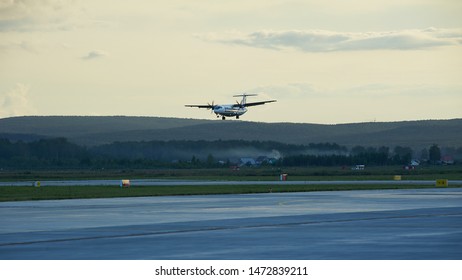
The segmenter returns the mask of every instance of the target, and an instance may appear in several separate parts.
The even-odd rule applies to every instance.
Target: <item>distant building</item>
[[[448,155],[446,155],[441,158],[441,163],[446,165],[450,165],[454,164],[454,160],[452,156]]]
[[[415,170],[416,166],[412,165],[407,165],[402,167],[404,168],[402,169],[407,170]]]
[[[264,156],[259,156],[256,160],[256,164],[260,165],[268,162],[268,157]]]
[[[256,166],[257,164],[256,160],[254,158],[244,157],[245,158],[240,158],[239,165],[240,166],[246,166],[244,165],[251,166]]]

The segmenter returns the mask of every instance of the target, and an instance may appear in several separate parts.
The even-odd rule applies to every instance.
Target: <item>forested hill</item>
[[[418,148],[427,147],[433,144],[449,147],[462,147],[462,119],[415,121],[359,123],[331,125],[296,123],[265,123],[230,120],[225,121],[171,118],[109,116],[103,117],[63,116],[31,116],[29,117],[16,117],[0,119],[0,137],[16,141],[21,140],[28,141],[40,138],[63,137],[74,143],[90,146],[110,143],[114,142],[164,140],[244,140],[273,141],[291,144],[301,144],[329,142],[350,147],[357,145],[370,146],[385,146],[392,147],[397,145]]]

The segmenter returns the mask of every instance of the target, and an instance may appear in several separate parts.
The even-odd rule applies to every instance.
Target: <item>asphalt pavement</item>
[[[154,197],[7,202],[0,203],[0,259],[45,260],[112,259],[182,260],[193,259],[267,259],[372,260],[389,259],[393,260],[422,259],[441,260],[462,259],[462,188],[435,188],[434,189],[398,190],[349,191],[193,196]]]

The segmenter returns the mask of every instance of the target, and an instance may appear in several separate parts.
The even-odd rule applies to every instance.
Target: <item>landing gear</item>
[[[236,119],[239,119],[239,116],[237,114]]]
[[[222,120],[225,120],[225,116],[222,116]]]

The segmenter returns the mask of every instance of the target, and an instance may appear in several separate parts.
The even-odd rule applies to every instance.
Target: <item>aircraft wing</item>
[[[216,106],[214,105],[184,105],[187,107],[192,107],[203,108],[212,109]]]
[[[276,100],[268,100],[270,101],[265,101],[255,102],[245,103],[245,105],[243,106],[247,107],[254,106],[263,105],[267,103],[276,102]]]

